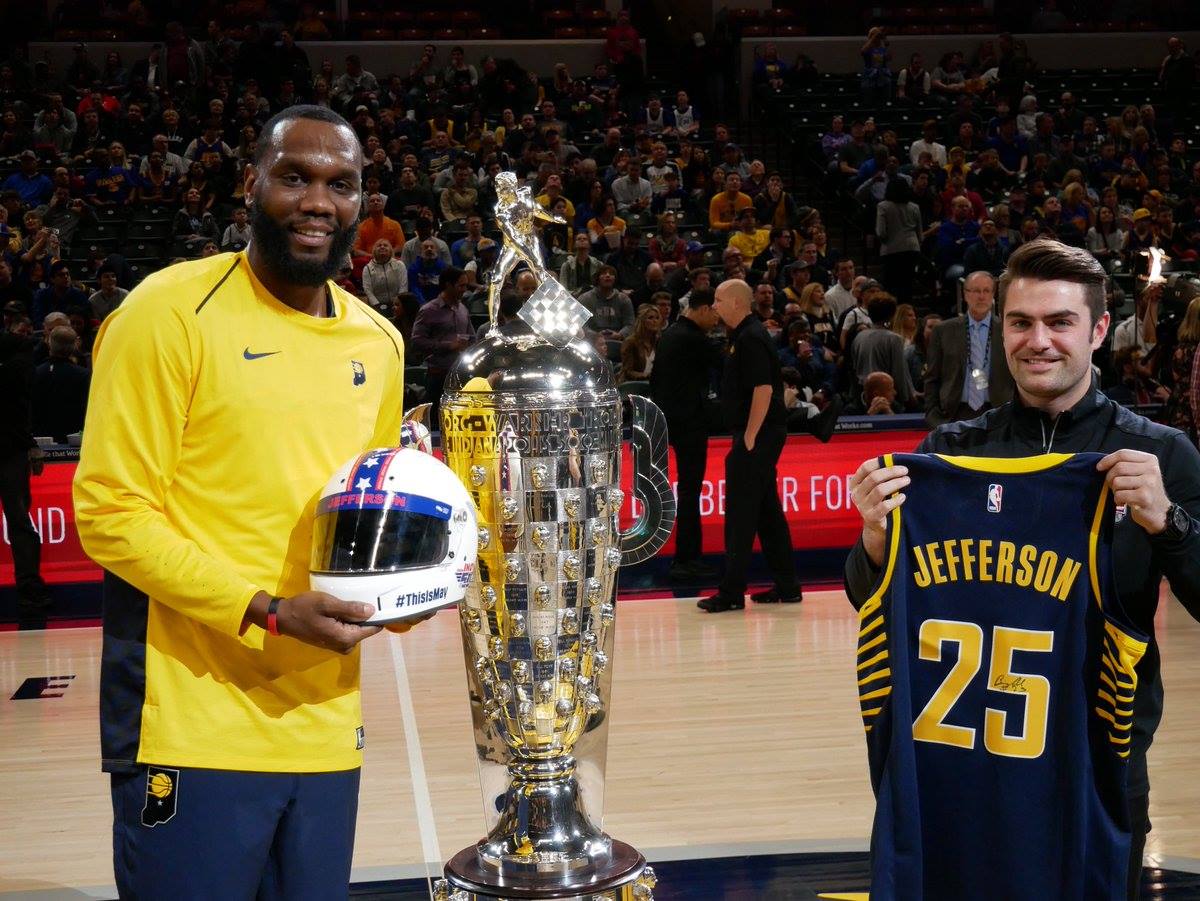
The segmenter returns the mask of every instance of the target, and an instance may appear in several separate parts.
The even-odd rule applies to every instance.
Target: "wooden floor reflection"
[[[865,850],[873,809],[853,673],[856,621],[841,592],[810,593],[799,607],[760,607],[717,615],[703,615],[690,600],[644,600],[623,603],[618,614],[605,830],[662,861],[746,853]],[[97,690],[100,646],[96,628],[0,635],[0,893],[48,889],[75,889],[54,897],[100,897],[112,883],[109,790],[98,764]],[[354,875],[362,880],[421,875],[482,836],[483,819],[456,614],[446,611],[402,638],[383,634],[364,645],[364,718],[367,736]],[[1153,832],[1147,845],[1151,861],[1200,870],[1200,629],[1173,599],[1163,603],[1157,629],[1163,653],[1167,709],[1151,758]],[[9,700],[26,679],[72,675],[56,698]]]

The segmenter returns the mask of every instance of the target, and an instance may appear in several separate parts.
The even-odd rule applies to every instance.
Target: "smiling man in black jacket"
[[[1159,651],[1153,635],[1162,577],[1166,577],[1176,597],[1194,618],[1200,619],[1200,454],[1183,433],[1147,420],[1110,401],[1092,380],[1091,355],[1105,339],[1110,321],[1104,303],[1105,272],[1089,253],[1047,239],[1023,245],[1010,259],[1001,283],[1001,317],[1005,353],[1018,390],[1016,398],[976,419],[941,426],[924,439],[917,452],[992,457],[1020,457],[1052,452],[1098,452],[1106,455],[1097,466],[1105,475],[1116,505],[1128,511],[1114,529],[1113,566],[1120,603],[1136,625],[1152,639],[1139,665],[1127,785],[1133,838],[1128,885],[1129,898],[1137,898],[1148,819],[1148,776],[1145,756],[1161,718],[1163,699]],[[845,586],[852,603],[860,607],[879,581],[884,551],[884,523],[889,512],[902,503],[909,480],[905,467],[881,467],[875,459],[866,461],[851,478],[851,494],[864,523],[861,538],[846,560]]]

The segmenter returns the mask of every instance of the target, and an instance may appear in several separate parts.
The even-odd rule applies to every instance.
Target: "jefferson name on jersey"
[[[945,539],[912,546],[913,568],[912,574],[915,584],[920,588],[960,581],[993,582],[1031,588],[1063,602],[1067,601],[1083,566],[1080,562],[1053,550],[1041,549],[1031,544],[1018,545],[1011,541],[964,537]]]

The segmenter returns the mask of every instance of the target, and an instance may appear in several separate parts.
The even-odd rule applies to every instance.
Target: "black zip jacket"
[[[1128,787],[1131,796],[1148,792],[1146,754],[1161,718],[1163,701],[1159,650],[1153,633],[1162,577],[1191,616],[1200,621],[1200,453],[1182,432],[1150,421],[1109,400],[1094,384],[1091,391],[1074,407],[1054,419],[1016,399],[973,420],[942,425],[923,440],[916,452],[1011,458],[1047,453],[1110,452],[1128,448],[1153,454],[1158,458],[1168,499],[1186,509],[1192,520],[1189,533],[1181,542],[1149,535],[1128,515],[1114,529],[1113,563],[1120,602],[1133,623],[1151,638],[1146,653],[1137,667],[1138,685],[1135,698]],[[860,539],[847,558],[844,571],[846,592],[856,609],[862,605],[878,584],[881,572],[869,560]]]

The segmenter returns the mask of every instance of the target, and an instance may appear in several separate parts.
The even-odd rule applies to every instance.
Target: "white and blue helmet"
[[[474,573],[477,554],[476,512],[466,489],[450,469],[435,457],[414,448],[380,448],[363,453],[339,469],[326,485],[319,500],[315,517],[310,572],[311,587],[342,599],[369,603],[379,611],[367,621],[374,624],[412,619],[461,600]]]

